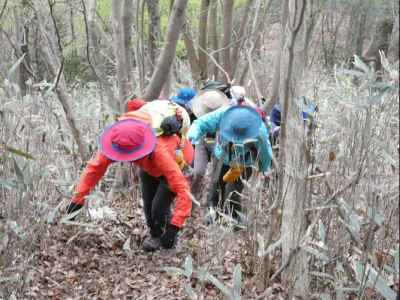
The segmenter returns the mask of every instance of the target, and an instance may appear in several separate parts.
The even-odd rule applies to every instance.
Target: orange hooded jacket
[[[171,221],[172,224],[178,227],[182,227],[186,218],[190,215],[192,204],[189,194],[190,188],[188,183],[175,160],[175,151],[179,148],[181,140],[177,135],[163,136],[157,137],[156,146],[152,153],[138,160],[131,162],[137,165],[150,175],[154,177],[159,177],[164,176],[166,179],[171,191],[175,193],[177,198]],[[113,161],[109,159],[100,152],[98,152],[93,159],[89,161],[85,169],[75,190],[72,202],[83,205],[85,196],[88,195],[105,173],[108,167]],[[193,161],[194,150],[192,146],[189,142],[185,142],[183,150],[184,159],[190,165]],[[144,114],[140,115],[136,111],[135,114],[126,114],[119,119],[125,119],[127,118],[138,119],[145,121],[149,119],[149,116]]]

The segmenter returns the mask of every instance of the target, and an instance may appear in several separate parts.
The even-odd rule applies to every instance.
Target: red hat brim
[[[153,129],[147,124],[141,121],[135,120],[123,120],[114,123],[107,127],[100,136],[99,141],[99,145],[101,153],[111,160],[124,162],[125,161],[134,161],[140,159],[149,154],[154,150],[156,143],[156,136]],[[144,136],[143,143],[137,150],[128,153],[120,151],[114,147],[113,147],[111,139],[113,134],[111,130],[117,127],[119,127],[118,129],[122,131],[129,130],[134,130],[141,126],[144,132]]]

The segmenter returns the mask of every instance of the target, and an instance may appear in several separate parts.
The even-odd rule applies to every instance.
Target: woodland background
[[[399,284],[399,6],[398,1],[370,0],[174,0],[68,0],[0,0],[0,299],[366,299],[395,299]],[[243,193],[252,224],[245,230],[234,233],[230,227],[202,226],[202,212],[198,207],[182,233],[176,250],[145,254],[140,247],[145,231],[137,180],[126,164],[112,168],[91,195],[86,215],[73,224],[62,215],[85,163],[96,149],[96,139],[101,130],[123,111],[126,97],[135,94],[149,100],[172,96],[179,86],[199,87],[210,77],[244,85],[250,96],[257,100],[264,98],[263,107],[267,114],[278,100],[284,108],[279,155],[275,156],[274,177],[268,185],[255,175]],[[302,104],[296,101],[296,96],[306,96],[318,105],[317,128],[305,134],[298,112]]]

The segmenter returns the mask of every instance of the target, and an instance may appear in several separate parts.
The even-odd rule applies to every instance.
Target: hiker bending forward
[[[152,114],[141,111],[134,111],[125,114],[116,122],[105,129],[99,138],[99,151],[92,160],[88,162],[77,186],[71,203],[67,209],[67,213],[72,213],[82,207],[87,196],[104,174],[111,163],[116,162],[131,162],[140,167],[140,178],[144,208],[147,225],[150,230],[150,234],[143,243],[144,250],[149,251],[157,250],[160,246],[164,248],[172,248],[175,244],[177,233],[184,223],[186,218],[190,215],[192,204],[189,194],[190,188],[176,160],[176,150],[181,146],[185,162],[191,164],[193,157],[193,148],[189,142],[184,143],[178,134],[162,135],[157,136],[152,126]],[[176,202],[172,217],[170,215],[170,206],[176,196]],[[181,119],[178,112],[177,120]]]
[[[217,134],[216,143],[214,154],[216,158],[213,168],[213,176],[207,200],[207,205],[211,212],[218,206],[222,208],[226,199],[230,196],[230,202],[224,207],[229,210],[223,212],[231,214],[235,221],[242,223],[240,215],[241,209],[241,201],[239,193],[243,190],[242,178],[247,180],[251,176],[253,166],[261,172],[266,172],[270,169],[272,158],[272,149],[269,140],[268,132],[259,114],[254,108],[243,105],[237,105],[230,107],[223,107],[204,115],[193,122],[188,133],[188,138],[193,144],[197,144],[205,134]],[[207,223],[213,222],[212,216],[209,213],[206,218]],[[219,203],[219,194],[221,194],[222,203]]]

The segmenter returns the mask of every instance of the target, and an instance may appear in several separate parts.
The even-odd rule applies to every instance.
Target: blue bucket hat
[[[196,96],[196,91],[192,88],[188,87],[184,87],[179,89],[176,96],[173,96],[169,99],[176,103],[180,105],[185,106],[192,98]]]
[[[257,138],[259,134],[260,127],[262,123],[261,118],[259,114],[254,108],[247,106],[239,106],[233,106],[226,110],[223,115],[221,120],[219,134],[222,143],[227,142],[231,142],[237,144],[242,144],[248,140]]]

